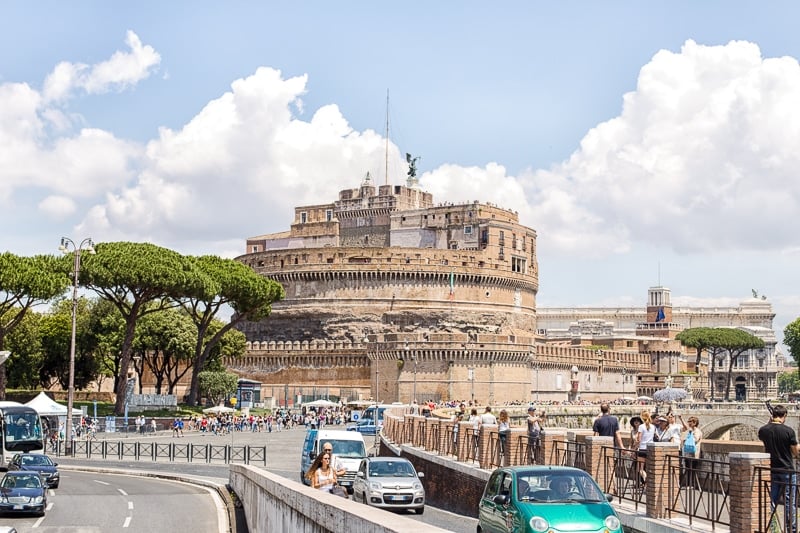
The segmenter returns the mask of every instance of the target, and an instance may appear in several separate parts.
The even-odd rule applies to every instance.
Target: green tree
[[[682,331],[676,335],[676,339],[684,346],[696,349],[695,369],[699,373],[702,352],[715,345],[714,334],[715,328],[699,327],[697,328],[689,328]]]
[[[15,329],[11,331],[6,338],[6,347],[11,353],[9,359],[4,363],[7,373],[7,384],[9,388],[35,389],[41,386],[39,377],[43,362],[43,357],[39,329],[42,314],[33,311],[29,311]]]
[[[64,264],[54,256],[22,257],[7,252],[0,254],[0,351],[5,349],[5,337],[20,324],[30,309],[46,302],[64,293],[70,284],[69,271],[64,269]],[[0,365],[0,400],[5,399],[6,381],[6,365]]]
[[[799,317],[785,327],[784,332],[784,343],[788,346],[792,357],[798,366],[800,366],[800,319]]]
[[[120,374],[121,348],[125,331],[125,321],[114,305],[106,299],[96,298],[91,304],[85,341],[88,349],[93,353],[97,366],[97,373],[95,378],[99,391],[105,379],[109,378],[113,379]]]
[[[228,331],[232,330],[237,323],[247,320],[254,321],[262,320],[271,313],[271,304],[286,297],[281,285],[256,273],[250,268],[237,261],[213,256],[201,256],[192,259],[194,267],[192,271],[196,276],[196,281],[182,299],[182,305],[197,326],[197,340],[195,350],[195,361],[189,393],[186,401],[191,405],[196,405],[199,395],[199,373],[205,370],[207,361],[212,351]],[[209,336],[209,329],[220,312],[227,308],[232,308],[234,313],[230,321]]]
[[[221,404],[228,398],[235,393],[238,382],[238,375],[227,372],[204,371],[199,373],[200,390],[208,399],[214,405]]]
[[[765,344],[761,339],[741,329],[727,328],[715,328],[718,332],[718,347],[726,350],[729,356],[725,395],[724,399],[729,402],[733,368],[737,359],[743,354],[749,351],[764,348]]]
[[[791,371],[779,373],[777,377],[778,389],[778,394],[786,394],[791,393],[800,389],[800,374],[796,369]]]
[[[86,255],[80,273],[80,283],[117,307],[125,323],[125,328],[120,349],[119,367],[115,379],[115,389],[116,395],[115,414],[120,417],[124,412],[126,398],[127,372],[132,362],[133,346],[137,321],[144,315],[175,306],[172,299],[192,289],[190,285],[198,279],[191,271],[193,266],[186,259],[176,252],[148,243],[113,242],[97,244],[95,255]]]
[[[170,309],[142,317],[137,326],[137,334],[134,343],[134,351],[141,359],[136,363],[141,385],[141,379],[144,368],[148,368],[154,377],[156,394],[161,394],[163,386],[167,383],[167,394],[173,394],[176,384],[192,367],[196,335],[196,328],[188,316],[182,310]]]

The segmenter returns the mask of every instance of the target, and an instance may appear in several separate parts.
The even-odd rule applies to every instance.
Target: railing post
[[[647,455],[645,463],[646,479],[646,515],[651,518],[665,518],[672,501],[669,492],[670,486],[679,490],[679,469],[675,469],[674,478],[670,484],[669,477],[670,473],[668,455],[679,456],[679,444],[667,442],[652,442],[647,444]]]
[[[480,467],[484,469],[491,469],[492,467],[491,432],[497,433],[497,425],[492,425],[484,424],[481,425],[479,445],[479,459]]]
[[[728,494],[729,493],[731,514],[730,519],[730,533],[744,533],[758,530],[759,518],[758,494],[762,487],[757,487],[757,478],[755,474],[756,467],[770,468],[770,454],[762,453],[730,452],[729,457],[729,466],[730,478]]]
[[[520,437],[527,435],[527,430],[523,428],[512,427],[510,433],[507,438],[506,460],[506,464],[511,465],[526,464],[527,462],[523,456],[525,452],[525,445]]]
[[[588,436],[584,438],[586,443],[585,452],[585,464],[586,472],[594,478],[602,488],[606,488],[606,470],[603,463],[604,455],[604,447],[613,453],[614,437],[592,436]]]

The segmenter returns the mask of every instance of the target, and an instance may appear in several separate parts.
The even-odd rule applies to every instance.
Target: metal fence
[[[187,443],[166,443],[110,440],[75,440],[68,456],[75,458],[92,458],[145,461],[183,461],[187,462],[261,464],[266,466],[266,446],[201,444]],[[64,440],[48,444],[49,453],[56,456],[67,456]]]

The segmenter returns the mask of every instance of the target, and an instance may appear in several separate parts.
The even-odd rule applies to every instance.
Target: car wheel
[[[414,510],[417,515],[422,515],[424,512],[424,507],[421,507]]]

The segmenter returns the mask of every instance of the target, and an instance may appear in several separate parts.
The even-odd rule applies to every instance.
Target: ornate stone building
[[[283,284],[287,299],[275,304],[268,320],[241,326],[251,347],[245,361],[225,361],[237,373],[267,383],[290,382],[295,385],[329,382],[359,389],[359,394],[385,400],[409,402],[416,391],[417,398],[479,398],[483,401],[527,400],[531,391],[530,362],[534,349],[538,279],[535,231],[520,224],[516,213],[488,203],[434,204],[432,196],[414,186],[374,185],[368,174],[358,189],[342,190],[334,203],[296,207],[294,221],[289,231],[247,239],[247,254],[238,258],[256,271]],[[314,359],[301,377],[296,371],[309,356]]]
[[[344,189],[333,203],[297,207],[289,231],[247,238],[246,254],[237,259],[285,286],[286,295],[266,321],[239,325],[249,341],[247,357],[224,360],[230,370],[264,384],[262,396],[285,400],[322,390],[349,399],[369,398],[390,401],[460,399],[491,403],[611,398],[651,394],[670,378],[676,387],[695,386],[700,397],[709,385],[707,360],[695,369],[694,355],[686,354],[674,337],[683,328],[701,326],[742,327],[766,340],[768,348],[751,358],[740,359],[741,371],[735,378],[737,393],[758,390],[766,397],[776,390],[775,372],[782,364],[772,329],[773,313],[768,301],[747,301],[737,308],[672,308],[669,288],[651,287],[645,308],[537,309],[538,275],[535,231],[520,224],[517,213],[488,203],[438,204],[410,178],[406,186],[374,185],[368,174],[357,189]],[[697,382],[687,383],[684,377],[696,371]]]

